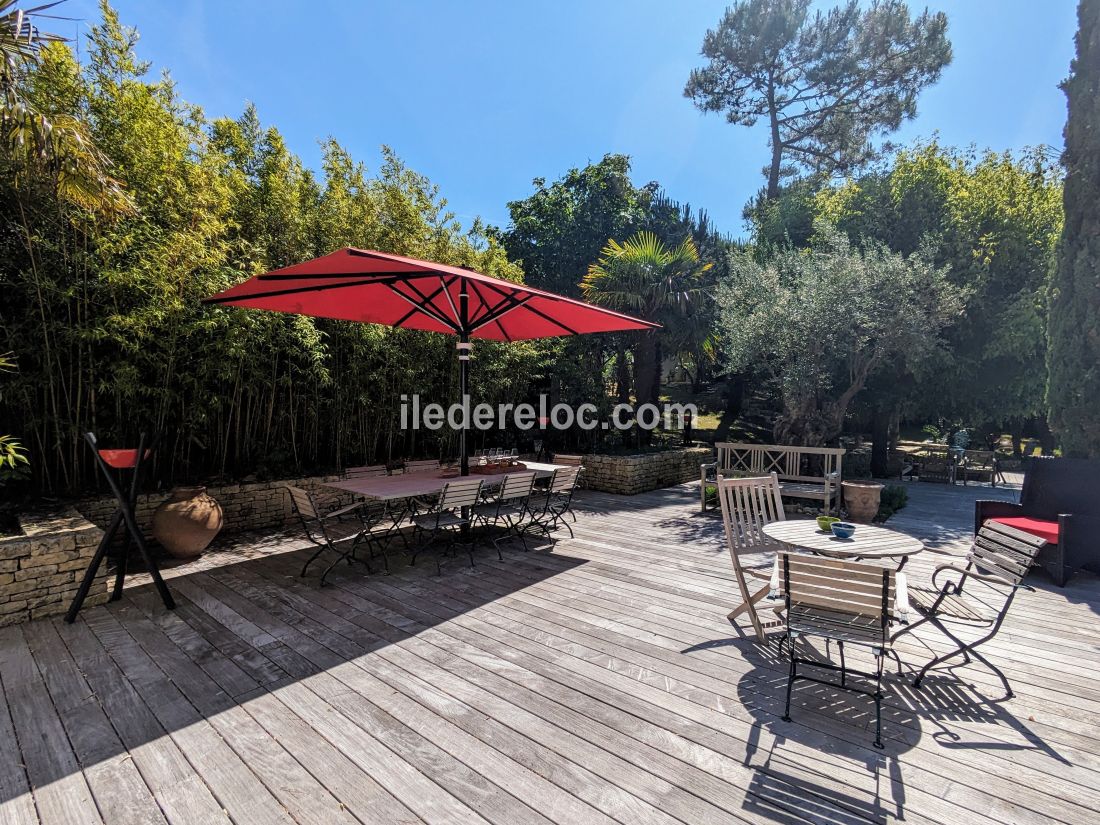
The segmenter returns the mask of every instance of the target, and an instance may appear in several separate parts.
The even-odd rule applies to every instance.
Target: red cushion
[[[1055,521],[1025,517],[998,517],[989,520],[1024,531],[1043,539],[1052,544],[1057,544],[1059,537],[1059,523]]]

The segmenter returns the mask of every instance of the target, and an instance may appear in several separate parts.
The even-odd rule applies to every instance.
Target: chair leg
[[[305,577],[309,566],[323,553],[326,548],[326,545],[321,545],[310,557],[304,564],[300,573],[300,577]]]
[[[1014,697],[1014,692],[1004,673],[996,666],[976,650],[971,649],[970,652],[974,657],[997,675],[1005,688],[1006,694],[1005,698],[1009,699]]]
[[[838,640],[839,655],[841,667],[841,686],[842,688],[846,687],[846,669],[844,647],[843,641]]]
[[[921,683],[929,670],[956,656],[966,653],[966,645],[955,638],[955,636],[940,622],[930,617],[930,622],[949,638],[957,644],[956,649],[933,659],[924,665],[913,683],[914,688],[919,689]]]
[[[877,667],[876,689],[874,697],[876,712],[876,737],[873,745],[878,749],[884,749],[881,736],[882,728],[882,701],[883,697],[882,688],[882,680],[884,651],[878,650],[876,655]]]
[[[786,635],[790,661],[789,675],[786,693],[785,711],[782,719],[786,722],[791,722],[790,711],[793,684],[796,678],[796,658],[793,646],[793,640],[788,632]]]

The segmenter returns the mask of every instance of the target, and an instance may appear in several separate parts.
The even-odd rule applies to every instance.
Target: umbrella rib
[[[476,323],[471,325],[471,331],[476,330],[495,322],[503,333],[503,328],[499,323],[499,319],[510,312],[526,305],[532,297],[528,296],[520,299],[516,299],[511,306],[501,308],[499,304],[491,311],[482,316]]]
[[[521,306],[525,307],[529,311],[566,331],[569,335],[576,335],[580,333],[561,322],[529,305],[528,301],[532,298],[537,296],[531,295],[526,300],[499,313],[494,320],[498,319],[509,312]],[[506,298],[512,297],[494,285],[486,283],[485,286]]]
[[[433,308],[417,303],[414,299],[397,289],[395,285],[391,284],[389,286],[393,293],[404,300],[412,306],[413,310],[408,313],[392,325],[396,327],[401,325],[413,315],[419,312],[437,321],[454,332],[459,332],[455,324]],[[424,299],[425,295],[420,297]]]
[[[425,303],[424,309],[425,311],[429,308],[438,315],[440,319],[445,319],[448,326],[458,332],[460,331],[460,321],[456,310],[454,321],[447,320],[444,315],[434,303],[434,298],[441,291],[445,292],[450,303],[449,286],[457,279],[453,278],[448,282],[443,282],[441,277],[441,288],[432,293],[430,297],[424,293],[414,284],[406,281],[406,285],[422,299]],[[452,310],[454,307],[453,302],[451,302]]]
[[[515,296],[510,294],[505,295],[496,305],[490,307],[488,302],[476,283],[471,284],[478,297],[484,310],[482,315],[471,320],[471,325],[475,328],[482,326],[484,320],[489,318],[493,313],[509,302],[514,302],[517,300]]]
[[[414,308],[392,324],[395,326],[400,326],[413,315],[422,309],[420,305],[417,304],[404,294],[399,292],[391,285],[391,290],[412,304]],[[424,299],[430,303],[441,290],[439,288]],[[448,326],[454,326],[448,320]],[[436,320],[444,320],[441,317]]]
[[[219,304],[225,304],[243,300],[250,300],[260,298],[275,297],[300,293],[332,290],[373,284],[379,282],[372,280],[336,284],[280,289],[244,295],[220,295],[203,298],[202,303]]]
[[[457,279],[452,278],[448,283],[441,274],[439,278],[440,284],[440,289],[431,296],[433,301],[438,291],[442,291],[446,298],[454,317],[460,326],[463,322],[460,314],[454,303],[453,299],[450,294],[449,289],[450,285]]]

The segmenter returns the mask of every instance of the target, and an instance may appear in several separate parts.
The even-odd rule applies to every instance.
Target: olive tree
[[[872,376],[891,369],[898,375],[920,370],[931,352],[941,345],[941,330],[963,307],[961,291],[949,282],[946,270],[934,266],[924,249],[905,257],[874,241],[862,248],[854,247],[845,236],[821,222],[812,246],[804,250],[787,249],[763,264],[746,251],[731,253],[728,278],[718,287],[720,337],[730,371],[750,371],[775,381],[781,389],[783,409],[773,428],[778,443],[821,445],[834,441],[841,432],[848,408]]]

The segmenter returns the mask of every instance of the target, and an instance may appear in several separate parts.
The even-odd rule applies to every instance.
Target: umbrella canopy
[[[204,300],[208,302],[460,335],[465,337],[509,341],[601,332],[653,329],[657,324],[555,294],[462,268],[374,251],[345,248],[327,255],[255,277]]]
[[[655,329],[657,324],[555,294],[462,268],[368,250],[345,248],[318,258],[256,276],[234,287],[203,300],[207,302],[459,335],[460,395],[467,398],[467,367],[471,338],[511,341],[591,333]],[[460,430],[460,458],[462,475],[469,473],[465,428]]]

